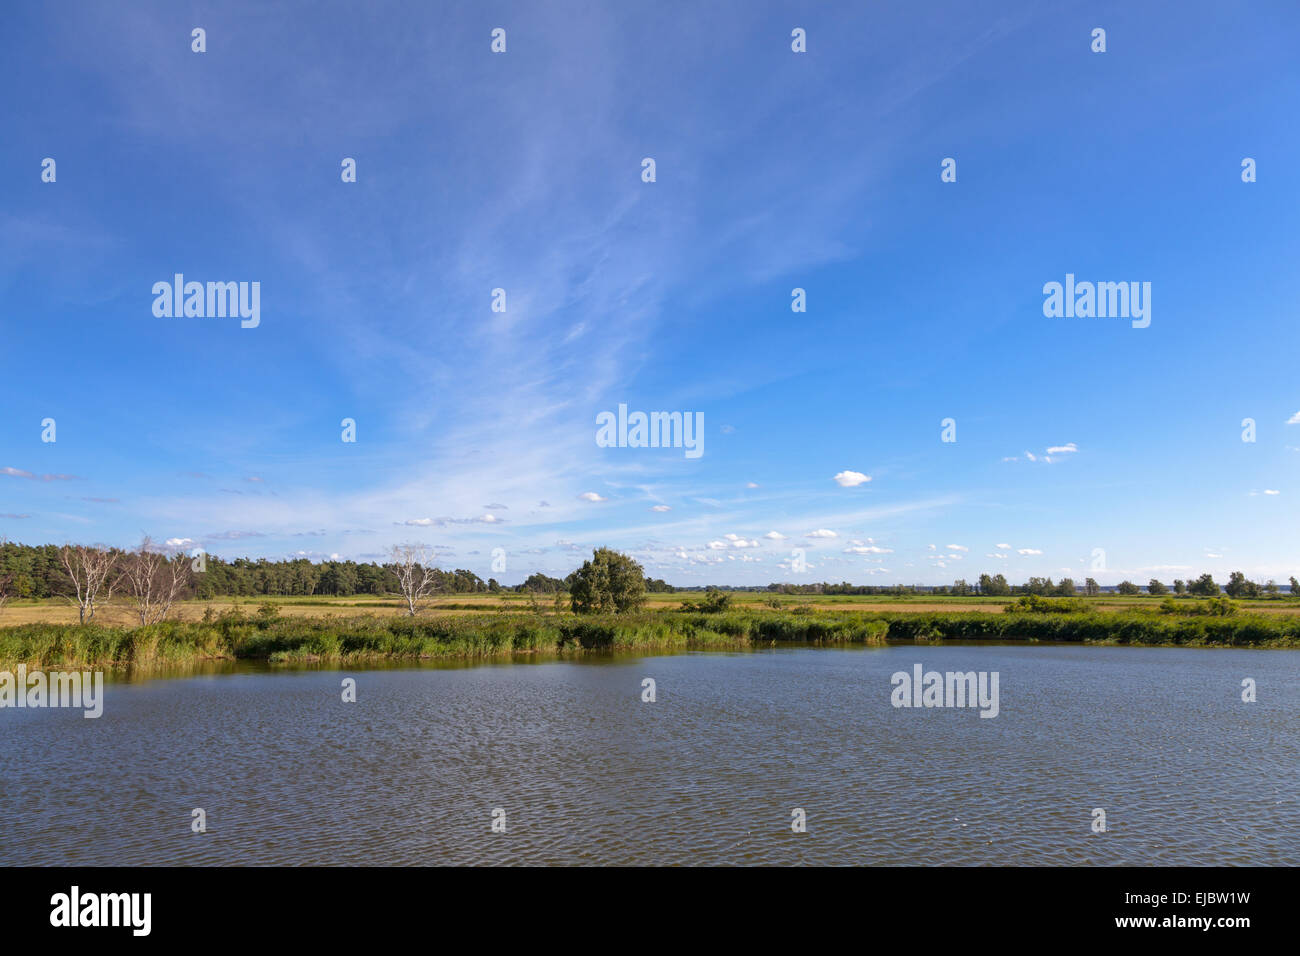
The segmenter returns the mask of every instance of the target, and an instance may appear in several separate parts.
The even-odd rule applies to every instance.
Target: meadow
[[[776,612],[909,613],[999,613],[1017,601],[1017,597],[957,596],[924,594],[888,595],[793,595],[728,591],[732,608],[760,613]],[[206,614],[253,613],[262,605],[274,605],[282,617],[350,618],[362,614],[381,617],[406,615],[405,603],[397,596],[274,596],[256,595],[178,602],[168,616],[177,621],[201,621]],[[421,616],[476,615],[511,613],[555,613],[553,594],[526,595],[508,591],[499,593],[455,593],[431,600]],[[77,621],[77,607],[63,598],[12,600],[0,610],[0,629],[23,624],[71,624]],[[1142,612],[1160,608],[1164,596],[1110,594],[1076,599],[1098,613]],[[1240,599],[1233,602],[1242,614],[1300,616],[1300,595],[1295,597]],[[700,599],[701,592],[648,593],[644,608],[650,612],[678,610],[684,602]],[[94,620],[101,625],[131,627],[134,613],[124,602],[101,607]],[[1179,605],[1195,606],[1195,599],[1179,598]]]

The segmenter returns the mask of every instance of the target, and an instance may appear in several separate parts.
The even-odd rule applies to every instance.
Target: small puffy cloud
[[[947,550],[955,552],[968,552],[969,548],[965,546],[957,544],[949,544],[945,546]]]
[[[663,504],[659,504],[651,507],[650,511],[651,510],[655,512],[667,512],[672,510],[671,507]]]
[[[1042,555],[1043,551],[1039,549],[1027,548],[1017,549],[1017,553],[1022,556],[1037,555]]]
[[[756,483],[751,481],[746,484],[746,489],[755,489],[761,486]]]
[[[65,481],[76,480],[77,476],[60,474],[45,474],[38,476],[31,472],[7,466],[0,468],[0,475],[35,480],[39,480],[44,482],[57,481]]]
[[[886,554],[893,553],[892,549],[876,546],[873,538],[869,538],[864,541],[860,540],[850,540],[847,547],[844,549],[844,553],[869,554]]]
[[[728,546],[727,542],[719,540],[709,541],[707,547],[711,550],[725,550]]]
[[[1013,547],[1007,543],[999,543],[994,546],[1000,550],[1009,550]]]
[[[578,496],[579,499],[590,502],[602,502],[608,500],[607,498],[602,496],[597,493],[588,491],[583,493]]]
[[[187,537],[185,538],[167,538],[164,545],[169,548],[188,548],[196,544],[195,540]]]
[[[483,523],[500,523],[504,520],[491,513],[485,513],[474,520]]]
[[[1265,489],[1263,493],[1266,495],[1279,495],[1281,491],[1272,489]]]
[[[833,538],[838,537],[836,532],[826,529],[818,529],[808,533],[806,537],[815,538]]]
[[[1059,455],[1077,452],[1077,446],[1073,441],[1061,446],[1048,447],[1047,452],[1048,455]]]
[[[1032,461],[1037,461],[1037,457],[1026,450],[1025,455],[1029,461],[1034,462]]]
[[[936,550],[936,545],[934,544],[930,544],[926,546],[928,550],[932,551]]]
[[[730,543],[731,547],[736,548],[752,548],[761,546],[758,540],[749,539],[733,534],[727,534],[724,536]]]
[[[244,479],[248,482],[253,483],[263,483],[264,479],[258,476],[251,476]]]
[[[771,540],[785,540],[786,536],[774,530],[764,535],[764,538]]]
[[[846,470],[839,473],[833,476],[833,480],[842,487],[855,487],[872,480],[870,476],[856,471]]]
[[[1298,411],[1288,419],[1286,423],[1287,425],[1300,424],[1300,411]]]
[[[434,525],[435,523],[434,519],[428,518],[423,518],[419,519],[408,519],[403,523],[408,526],[413,526],[426,527]]]

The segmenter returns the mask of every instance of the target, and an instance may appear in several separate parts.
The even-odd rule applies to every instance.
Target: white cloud
[[[1264,492],[1265,495],[1279,495],[1281,491],[1270,489],[1265,489]]]
[[[826,529],[817,529],[807,534],[807,537],[816,538],[833,538],[838,537],[836,532]]]
[[[957,544],[949,544],[945,546],[947,550],[952,551],[968,552],[969,548],[965,546]]]
[[[594,492],[585,492],[578,496],[578,498],[590,502],[602,502],[608,500],[608,499]]]
[[[667,512],[672,510],[670,506],[660,504],[658,505],[654,505],[650,510],[657,512]]]
[[[1042,555],[1043,551],[1038,549],[1028,548],[1017,549],[1017,553],[1020,555]]]
[[[1070,442],[1065,445],[1050,447],[1046,450],[1048,455],[1057,455],[1077,452],[1077,446],[1074,442]]]
[[[1286,423],[1288,425],[1296,424],[1300,424],[1300,411],[1298,411],[1288,419]]]
[[[765,538],[771,540],[785,540],[786,536],[774,530],[764,535]]]
[[[1013,547],[1009,544],[1005,543],[999,543],[994,546],[998,549],[1003,550],[1009,550]]]
[[[188,538],[170,538],[165,541],[165,546],[172,548],[187,548],[195,544],[194,539]]]
[[[761,486],[756,483],[751,481],[746,484],[746,489],[755,489]]]
[[[870,476],[864,474],[856,471],[847,470],[836,474],[832,479],[842,487],[855,487],[872,480]]]

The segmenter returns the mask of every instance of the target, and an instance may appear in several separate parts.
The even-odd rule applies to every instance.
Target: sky
[[[1300,387],[1296,378],[1300,187],[1289,165],[1300,152],[1300,8],[1293,3],[820,2],[528,3],[17,3],[7,10],[0,55],[0,537],[25,543],[135,544],[143,535],[224,556],[378,559],[399,542],[431,547],[439,563],[514,584],[534,571],[563,576],[600,545],[632,553],[651,575],[682,585],[828,581],[939,584],[991,574],[1147,581],[1241,570],[1258,581],[1300,575]],[[1045,284],[1075,281],[1150,283],[1148,327],[1121,317],[1046,316]],[[155,282],[258,282],[259,319],[155,315]],[[619,409],[703,416],[702,448],[601,447],[597,418]]]

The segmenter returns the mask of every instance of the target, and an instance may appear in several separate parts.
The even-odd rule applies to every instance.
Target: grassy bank
[[[881,645],[887,642],[926,643],[944,641],[1032,642],[1196,646],[1300,647],[1300,620],[1252,615],[1179,617],[1154,613],[1104,614],[1081,612],[1028,614],[942,613],[760,613],[738,611],[719,614],[652,612],[622,617],[582,617],[570,615],[512,615],[417,618],[362,616],[349,618],[249,617],[231,612],[206,622],[168,622],[142,628],[33,624],[0,629],[0,666],[148,666],[221,659],[346,662],[489,657],[523,653],[580,653],[593,650],[725,649],[800,643]]]
[[[0,630],[0,665],[22,662],[46,667],[154,665],[209,659],[263,659],[273,661],[350,661],[488,657],[520,653],[711,648],[735,648],[784,642],[843,643],[882,643],[888,626],[884,621],[850,618],[651,613],[624,617],[530,616],[406,618],[357,617],[345,620],[296,618],[252,620],[232,613],[207,623],[173,622],[134,628],[32,624]]]

